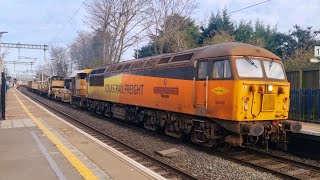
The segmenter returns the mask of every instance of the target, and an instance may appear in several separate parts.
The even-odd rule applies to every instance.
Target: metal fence
[[[320,89],[304,89],[293,88],[290,92],[290,104],[289,119],[296,120],[298,120],[310,122],[315,122],[320,123]]]

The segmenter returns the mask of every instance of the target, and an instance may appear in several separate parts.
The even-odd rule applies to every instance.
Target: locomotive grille
[[[262,106],[262,111],[274,111],[275,109],[275,95],[273,94],[265,94],[263,95]]]

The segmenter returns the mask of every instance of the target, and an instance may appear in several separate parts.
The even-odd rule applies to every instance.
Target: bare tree
[[[137,41],[137,37],[147,28],[144,26],[142,26],[144,21],[146,20],[145,15],[150,0],[92,0],[86,3],[87,15],[88,13],[86,22],[89,26],[96,31],[102,33],[103,45],[103,59],[104,64],[110,64],[115,62],[119,62],[123,53]]]
[[[91,32],[80,31],[73,42],[70,46],[70,57],[73,64],[75,64],[77,69],[91,68],[97,65],[102,65],[96,62],[103,59],[99,59],[96,54],[96,50],[100,50],[102,45],[103,44],[98,44],[100,43],[95,41],[101,37],[95,38],[100,35],[98,35]]]
[[[177,15],[183,17],[188,17],[198,8],[198,3],[194,0],[151,0],[150,4],[150,8],[148,10],[148,18],[147,28],[149,36],[154,39],[157,43],[159,50],[155,47],[156,54],[163,54],[164,50],[165,43],[168,42],[168,39],[174,37],[179,42],[182,37],[177,33],[179,28],[182,23],[178,20],[183,20],[182,18],[178,18],[172,19],[172,23],[166,22],[169,17],[177,17]]]
[[[57,46],[55,47],[51,47],[50,50],[50,55],[51,59],[49,65],[52,71],[51,75],[52,74],[60,76],[66,77],[69,75],[70,67],[69,54],[66,48],[65,48]]]

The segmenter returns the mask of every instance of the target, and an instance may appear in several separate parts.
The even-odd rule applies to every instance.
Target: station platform
[[[301,122],[302,126],[302,131],[301,129],[300,133],[314,136],[319,136],[320,138],[320,124],[316,123],[306,122]]]
[[[311,140],[320,142],[320,124],[318,123],[309,122],[305,122],[299,121],[301,123],[302,127],[302,129],[298,132],[300,133],[290,133],[289,137],[290,136],[296,139],[297,138]],[[295,121],[293,120],[287,120],[290,121]]]
[[[151,170],[140,168],[124,160],[129,157],[121,157],[123,153],[116,154],[104,146],[100,142],[84,132],[71,125],[26,97],[17,90],[13,88],[8,90],[7,96],[6,113],[6,120],[0,120],[0,179],[44,179],[48,180],[55,179],[136,179],[140,180],[153,179],[163,179],[162,177]]]

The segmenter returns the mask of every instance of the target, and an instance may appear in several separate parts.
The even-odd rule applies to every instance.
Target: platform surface
[[[131,165],[89,138],[70,126],[68,126],[56,117],[32,102],[14,88],[9,90],[7,95],[6,120],[0,121],[0,179],[56,179],[137,179],[141,180],[154,178]]]
[[[0,175],[1,173],[0,179],[45,179],[50,180],[57,179],[82,179],[78,172],[74,169],[57,149],[57,148],[50,143],[47,138],[43,136],[41,131],[36,127],[19,127],[5,128],[1,127],[0,132]],[[51,158],[46,157],[45,154],[49,154]],[[45,148],[42,152],[40,147]],[[52,164],[54,161],[55,165]]]

